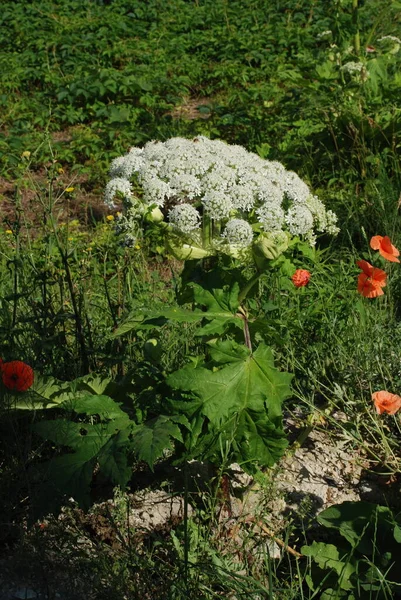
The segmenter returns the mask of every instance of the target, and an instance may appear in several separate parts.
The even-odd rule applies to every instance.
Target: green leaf
[[[127,458],[128,444],[130,429],[126,428],[110,438],[101,450],[97,458],[102,474],[110,480],[114,484],[124,489],[132,474],[132,468],[128,466]]]
[[[153,471],[153,466],[156,460],[163,456],[164,451],[173,448],[172,438],[177,440],[183,442],[181,431],[177,423],[181,421],[184,424],[189,424],[184,415],[181,419],[178,415],[173,419],[168,416],[161,415],[135,428],[132,434],[131,444],[139,459],[145,461]]]
[[[372,540],[376,538],[376,529],[380,528],[381,535],[386,535],[393,538],[394,518],[390,509],[386,507],[366,502],[359,501],[357,502],[344,502],[340,504],[332,506],[319,514],[318,519],[319,523],[329,528],[335,529],[350,543],[353,548],[358,547],[359,552],[370,555],[374,550]]]
[[[322,570],[334,570],[339,577],[338,580],[338,585],[345,590],[351,590],[354,586],[350,579],[355,572],[355,568],[347,559],[347,557],[340,558],[339,552],[336,546],[332,544],[328,544],[314,541],[311,546],[303,546],[301,549],[301,553],[305,556],[311,556]]]
[[[103,394],[111,381],[112,381],[110,377],[106,377],[94,374],[90,374],[80,378],[75,381],[80,389],[86,389],[98,395]]]
[[[77,414],[98,415],[103,419],[116,419],[116,418],[129,421],[129,417],[114,400],[107,396],[103,395],[86,395],[65,402],[60,406],[76,412]]]
[[[393,534],[394,536],[394,538],[397,543],[401,543],[401,528],[399,525],[395,525]]]
[[[245,462],[258,461],[262,465],[272,465],[282,453],[286,445],[281,419],[281,402],[290,395],[290,383],[292,376],[286,373],[281,373],[275,368],[271,350],[262,343],[252,355],[246,347],[230,342],[218,342],[211,349],[212,357],[225,364],[221,369],[215,370],[189,365],[169,376],[166,382],[173,388],[192,393],[198,401],[195,411],[193,402],[189,403],[188,413],[195,416],[200,413],[208,419],[210,432],[218,432],[225,439],[234,440],[233,451],[238,460]],[[185,401],[179,404],[175,403],[175,407],[185,411]]]
[[[206,307],[207,311],[222,316],[233,316],[237,312],[239,305],[238,297],[239,293],[239,285],[236,281],[229,289],[227,286],[222,287],[222,284],[218,277],[213,272],[207,276],[201,285],[194,283],[188,284],[193,288],[195,301],[198,305]]]
[[[63,419],[58,419],[54,420],[46,420],[38,422],[33,426],[33,430],[44,439],[51,441],[57,445],[66,446],[75,449],[79,449],[83,442],[83,432],[87,433],[82,424]]]
[[[250,350],[245,346],[229,340],[224,341],[220,341],[216,344],[209,344],[210,348],[210,355],[215,362],[222,364],[242,362],[250,357]]]
[[[130,476],[125,455],[130,429],[126,427],[126,422],[120,422],[116,421],[105,424],[94,424],[76,423],[65,420],[60,419],[51,421],[42,421],[34,426],[33,430],[45,439],[53,441],[56,445],[67,446],[76,452],[56,457],[46,463],[46,474],[48,485],[56,489],[58,494],[71,496],[83,506],[87,506],[89,501],[89,492],[95,464],[99,463],[114,485],[125,485]]]
[[[46,466],[46,479],[51,491],[53,488],[57,495],[63,495],[71,497],[83,507],[86,508],[89,506],[89,491],[96,459],[96,455],[88,455],[86,449],[82,449],[80,452],[60,456],[48,462]]]
[[[26,410],[40,410],[57,406],[66,400],[74,397],[74,393],[71,388],[71,383],[59,381],[52,377],[36,377],[33,386],[25,393],[14,397],[13,402],[13,407],[17,409]]]

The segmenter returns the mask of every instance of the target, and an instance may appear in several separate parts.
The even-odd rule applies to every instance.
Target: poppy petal
[[[373,281],[373,283],[377,285],[377,286],[384,287],[386,284],[387,274],[382,270],[377,268],[373,268],[373,271],[371,277]]]
[[[371,264],[364,260],[358,260],[356,264],[357,264],[367,276],[371,276],[374,268]]]
[[[383,237],[378,235],[379,236],[373,236],[370,241],[370,245],[372,249],[377,250],[379,250],[380,247],[383,239]]]

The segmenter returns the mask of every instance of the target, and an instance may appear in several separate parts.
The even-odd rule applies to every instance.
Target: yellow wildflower
[[[31,154],[31,152],[29,151],[25,151],[22,153],[22,157],[28,159],[29,159],[29,158]]]
[[[106,217],[107,221],[112,222],[114,220],[114,216],[112,215],[107,215]]]
[[[4,231],[6,232],[4,233],[11,235],[13,234],[13,231],[9,229],[8,229]]]
[[[63,174],[64,172],[64,170],[61,166],[59,169],[58,167],[58,172],[59,174]]]
[[[72,193],[73,192],[75,188],[71,186],[71,187],[66,188],[65,192],[70,193]]]

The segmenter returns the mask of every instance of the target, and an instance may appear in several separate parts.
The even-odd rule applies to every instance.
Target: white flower
[[[126,179],[119,177],[115,177],[108,182],[105,189],[104,199],[106,204],[111,208],[115,208],[114,200],[117,193],[121,193],[124,199],[130,199],[132,195],[132,187],[130,182]]]
[[[255,211],[258,216],[258,219],[261,224],[263,229],[268,232],[281,230],[284,224],[284,220],[285,214],[284,210],[280,204],[274,203],[266,203]]]
[[[253,188],[249,185],[245,184],[239,185],[235,184],[235,185],[231,187],[229,191],[233,207],[233,208],[238,209],[244,211],[249,211],[253,208],[256,199],[255,194]]]
[[[223,235],[227,240],[228,243],[239,247],[246,247],[252,244],[253,240],[253,231],[251,225],[247,221],[240,219],[233,219],[227,222]]]
[[[294,172],[291,171],[286,173],[284,185],[284,190],[288,197],[295,202],[301,204],[306,202],[310,194],[309,188],[305,182],[300,179],[298,175]]]
[[[172,195],[172,191],[169,184],[158,178],[147,173],[145,176],[140,176],[139,180],[142,185],[143,189],[143,201],[150,206],[151,205],[163,206],[166,199],[167,199]]]
[[[327,224],[326,229],[327,232],[332,235],[336,235],[338,234],[340,230],[338,226],[337,225],[337,217],[333,211],[329,210],[326,213]]]
[[[204,208],[205,213],[213,219],[218,220],[222,220],[227,219],[233,207],[230,197],[222,192],[218,191],[213,191],[205,194],[202,199],[202,203]]]
[[[191,200],[200,196],[201,192],[201,183],[199,179],[194,175],[183,173],[181,174],[173,174],[169,180],[169,184],[171,188],[171,195],[177,198],[183,199],[187,199]]]
[[[111,177],[121,177],[129,180],[134,172],[138,172],[143,165],[143,150],[135,147],[133,147],[126,156],[118,157],[112,161],[110,168],[109,173]]]
[[[192,205],[188,204],[181,204],[177,205],[170,210],[168,214],[170,223],[178,230],[185,234],[189,234],[200,226],[200,215],[196,209]]]
[[[361,73],[365,68],[364,64],[360,62],[349,61],[340,68],[341,71],[351,73],[349,74],[357,73]]]
[[[290,232],[294,235],[305,235],[312,231],[313,231],[313,216],[310,210],[305,206],[301,204],[294,204],[288,211],[285,218],[286,223]]]

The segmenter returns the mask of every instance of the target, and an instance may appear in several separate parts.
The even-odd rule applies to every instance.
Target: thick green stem
[[[203,242],[203,247],[206,248],[210,246],[211,245],[212,235],[212,222],[209,216],[204,215],[203,218],[203,228],[202,232]]]

